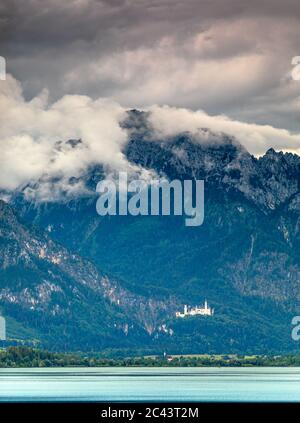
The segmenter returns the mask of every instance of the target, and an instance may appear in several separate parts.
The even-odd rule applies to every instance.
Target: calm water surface
[[[0,401],[294,401],[300,402],[300,368],[156,368],[68,368],[60,369],[52,368],[50,369],[0,369]]]

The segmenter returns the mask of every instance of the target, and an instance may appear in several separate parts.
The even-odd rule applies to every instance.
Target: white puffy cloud
[[[195,111],[181,108],[153,106],[149,108],[150,114],[149,118],[158,138],[170,137],[181,132],[188,131],[195,134],[202,128],[207,128],[218,134],[226,134],[235,137],[252,155],[263,155],[267,149],[272,147],[277,150],[288,151],[300,154],[300,133],[292,133],[285,129],[276,128],[270,125],[260,125],[251,123],[247,123],[231,119],[224,115],[212,116],[201,110]]]
[[[61,191],[73,194],[84,193],[85,187],[81,180],[75,180],[71,177],[80,178],[90,165],[101,164],[111,172],[122,170],[137,171],[127,161],[122,152],[129,136],[119,123],[125,118],[126,110],[115,102],[105,99],[93,99],[87,96],[66,95],[54,103],[49,103],[47,91],[43,91],[36,97],[29,101],[24,100],[20,83],[9,74],[7,80],[0,84],[0,114],[1,118],[0,133],[0,190],[12,191],[21,187],[30,182],[40,181],[38,195],[41,200],[57,199]],[[300,153],[300,134],[266,125],[247,123],[231,119],[224,115],[212,116],[202,110],[194,111],[189,109],[155,105],[144,109],[149,111],[149,119],[157,139],[163,140],[178,133],[188,131],[195,134],[202,128],[208,128],[216,134],[225,133],[235,137],[254,155],[264,154],[269,147],[286,151]],[[81,140],[81,142],[69,142],[69,140]],[[206,142],[202,137],[202,142]]]
[[[128,137],[119,124],[125,112],[118,104],[105,99],[93,100],[87,96],[67,95],[49,106],[47,99],[47,92],[43,91],[40,95],[28,102],[23,98],[21,86],[13,77],[9,75],[6,82],[0,85],[0,114],[1,118],[0,133],[1,156],[0,161],[0,185],[2,189],[13,190],[29,181],[44,178],[80,176],[83,171],[91,164],[99,163],[115,167],[122,167],[126,163],[120,149]],[[74,146],[67,142],[70,139],[83,141]]]

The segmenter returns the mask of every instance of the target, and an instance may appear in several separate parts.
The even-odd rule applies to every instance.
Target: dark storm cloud
[[[292,57],[300,55],[300,2],[296,0],[279,1],[213,0],[26,0],[0,1],[0,55],[6,56],[8,73],[6,81],[0,81],[0,189],[13,190],[33,180],[42,180],[38,198],[53,199],[61,192],[82,192],[83,186],[68,183],[71,176],[79,177],[95,161],[115,169],[131,169],[121,153],[128,137],[119,125],[128,107],[140,107],[148,110],[153,128],[159,139],[188,130],[198,135],[199,128],[208,128],[217,133],[226,133],[235,137],[253,154],[261,155],[270,147],[300,153],[300,83],[291,79]],[[73,149],[63,140],[81,139],[82,143]],[[51,179],[60,178],[54,191],[45,174]],[[57,140],[62,140],[58,150]]]
[[[233,19],[241,17],[260,17],[265,16],[282,18],[300,16],[300,4],[295,0],[288,0],[284,2],[276,0],[253,1],[249,2],[238,0],[167,0],[163,1],[149,0],[109,0],[105,1],[95,0],[14,0],[12,1],[2,1],[3,9],[13,14],[15,34],[16,38],[26,43],[41,43],[52,44],[84,40],[89,41],[97,39],[100,34],[105,35],[107,30],[121,31],[120,36],[124,36],[124,30],[138,28],[147,30],[143,41],[147,42],[147,37],[151,31],[148,26],[152,27],[152,37],[155,38],[171,31],[175,33],[179,30],[191,31],[201,24],[205,24],[218,19]]]
[[[112,98],[127,106],[143,107],[154,103],[204,109],[211,113],[222,113],[253,122],[270,123],[296,129],[300,128],[298,115],[300,110],[297,99],[300,94],[300,84],[290,80],[291,58],[300,54],[299,37],[300,2],[293,0],[282,1],[276,0],[253,1],[231,0],[105,0],[17,0],[3,3],[1,23],[5,42],[1,44],[2,53],[8,60],[8,69],[22,84],[27,98],[48,87],[52,101],[66,93],[75,94],[86,94],[94,98],[103,96]]]
[[[15,10],[14,1],[6,0],[2,0],[0,4],[0,45],[2,45],[9,40],[10,37],[12,37],[14,28],[13,24],[15,15],[16,15]]]
[[[83,40],[90,41],[98,38],[99,34],[104,35],[107,30],[120,30],[122,36],[124,30],[133,28],[148,29],[146,36],[150,33],[148,26],[152,26],[154,38],[169,31],[176,32],[185,28],[185,31],[189,31],[201,24],[216,19],[232,19],[243,16],[251,17],[267,15],[265,16],[282,17],[287,16],[294,17],[300,14],[300,5],[294,0],[289,0],[284,2],[271,0],[246,2],[239,0],[211,0],[207,1],[191,0],[180,1],[176,0],[159,1],[151,0],[109,0],[105,1],[95,0],[10,0],[2,3],[1,9],[6,9],[14,20],[15,39],[21,40],[25,43],[39,43],[53,44]]]

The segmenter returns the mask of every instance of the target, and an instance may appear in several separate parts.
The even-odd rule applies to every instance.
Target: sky
[[[270,147],[296,152],[300,152],[300,81],[292,79],[292,59],[300,54],[300,2],[296,0],[208,0],[0,0],[0,55],[5,57],[7,64],[7,80],[0,82],[0,110],[2,118],[0,130],[0,142],[4,172],[0,172],[0,187],[15,187],[29,178],[39,177],[44,167],[50,172],[57,172],[59,165],[69,161],[69,172],[78,171],[98,153],[102,162],[114,161],[122,163],[121,148],[127,138],[118,125],[118,120],[127,108],[151,109],[154,123],[168,134],[178,128],[187,130],[206,124],[213,130],[224,131],[237,137],[252,154],[261,155]],[[64,161],[56,149],[56,140],[81,136],[87,144],[83,156],[74,158],[76,166],[64,150]],[[26,166],[20,152],[26,147],[30,159]],[[48,156],[53,156],[51,161],[44,162]],[[10,164],[15,157],[15,165]]]

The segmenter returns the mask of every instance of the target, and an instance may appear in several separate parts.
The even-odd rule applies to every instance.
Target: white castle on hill
[[[176,313],[176,317],[180,317],[183,318],[187,316],[194,316],[198,315],[207,316],[213,316],[215,310],[208,306],[207,301],[208,300],[205,300],[204,307],[197,307],[199,306],[194,307],[190,307],[186,305],[184,305],[184,308],[183,313],[182,313],[178,311]]]

